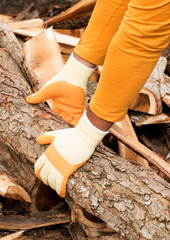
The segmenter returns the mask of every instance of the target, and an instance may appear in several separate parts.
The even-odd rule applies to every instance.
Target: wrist
[[[58,77],[74,85],[83,88],[86,92],[86,88],[87,82],[94,69],[88,67],[83,64],[73,56],[73,53],[72,53],[64,67],[61,73],[59,73]]]
[[[73,51],[73,55],[75,59],[76,59],[81,63],[87,67],[93,69],[95,69],[96,65],[82,58],[74,52]]]
[[[86,112],[84,112],[84,113],[80,120],[75,129],[77,134],[77,137],[83,146],[86,146],[89,150],[93,152],[98,143],[99,143],[108,132],[109,131],[103,131],[95,127],[90,121],[87,116]]]
[[[99,117],[94,113],[91,110],[89,106],[86,113],[89,120],[96,128],[102,131],[108,131],[113,124],[113,122],[110,122]]]

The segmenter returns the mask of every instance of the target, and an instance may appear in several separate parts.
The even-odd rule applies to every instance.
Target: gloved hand
[[[40,144],[47,144],[51,143],[44,153],[38,159],[35,164],[35,172],[37,177],[56,191],[61,197],[65,197],[66,193],[66,184],[70,175],[87,161],[93,153],[96,147],[100,140],[104,137],[107,132],[104,132],[96,128],[88,119],[85,111],[79,122],[75,128],[71,128],[53,131],[47,132],[43,135],[37,138],[37,142]]]
[[[51,79],[36,93],[31,95],[26,98],[27,102],[35,104],[45,101],[48,99],[52,99],[51,109],[55,112],[65,120],[75,126],[78,122],[83,113],[84,109],[85,95],[86,87],[88,79],[94,69],[89,68],[84,65],[74,58],[73,54],[72,54],[65,65],[62,71]]]

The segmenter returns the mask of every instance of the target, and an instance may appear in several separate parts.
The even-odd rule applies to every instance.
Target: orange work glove
[[[51,106],[52,110],[60,116],[66,121],[71,124],[75,126],[78,122],[83,113],[84,109],[85,95],[86,87],[88,79],[94,69],[89,68],[84,65],[74,58],[73,54],[72,54],[65,65],[62,71],[47,82],[38,92],[27,97],[27,102],[35,104],[45,101],[48,99],[52,99],[52,103]]]
[[[96,128],[89,120],[86,115],[85,111],[80,120],[75,128],[70,128],[53,131],[47,132],[43,135],[37,138],[37,142],[40,144],[47,144],[51,143],[44,153],[38,159],[35,164],[35,172],[37,177],[56,191],[61,197],[65,197],[66,193],[66,184],[70,175],[87,161],[93,153],[96,147],[99,142],[108,132],[104,132]]]

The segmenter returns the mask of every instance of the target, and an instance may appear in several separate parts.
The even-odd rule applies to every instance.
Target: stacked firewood
[[[46,131],[64,128],[70,126],[50,110],[50,102],[33,105],[28,104],[25,99],[29,94],[38,90],[53,76],[60,72],[83,33],[96,1],[92,0],[82,0],[75,4],[50,5],[52,17],[38,15],[33,2],[16,16],[0,15],[0,123],[0,235],[1,239],[60,239],[77,240],[90,239],[96,240],[143,239],[167,240],[169,235],[169,205],[170,193],[169,186],[170,168],[169,137],[168,133],[170,120],[169,108],[170,104],[170,89],[169,60],[170,48],[166,49],[160,58],[153,72],[143,88],[129,107],[129,111],[124,120],[113,125],[109,133],[99,145],[90,160],[70,177],[67,186],[67,195],[66,200],[62,199],[52,190],[40,182],[34,175],[33,164],[46,148],[37,144],[35,138]],[[102,66],[97,66],[88,84],[86,107],[96,88]]]

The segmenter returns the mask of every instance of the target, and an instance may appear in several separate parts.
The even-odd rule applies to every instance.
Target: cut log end
[[[0,194],[4,197],[13,199],[18,200],[29,202],[31,202],[31,200],[29,194],[20,186],[16,183],[15,182],[9,174],[5,171],[1,171],[0,174],[0,183],[1,181],[0,188]]]
[[[153,114],[153,115],[161,113],[162,109],[162,104],[161,99],[158,99],[158,98],[154,93],[147,89],[142,89],[138,95],[136,97],[131,103],[129,107],[129,109],[136,111],[145,112],[143,113]]]

